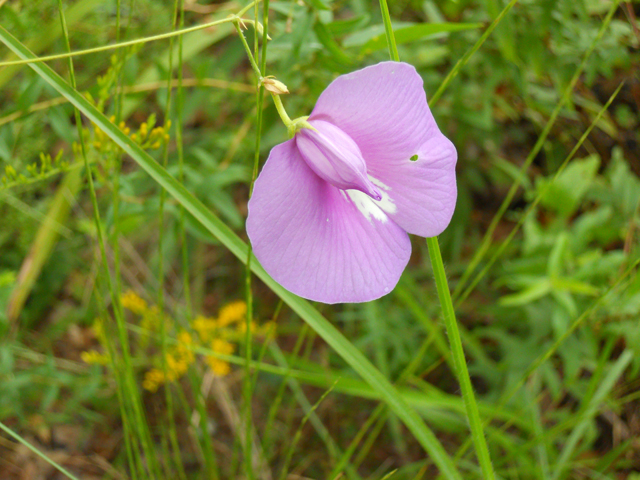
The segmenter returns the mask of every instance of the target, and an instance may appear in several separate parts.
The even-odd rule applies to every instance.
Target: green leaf
[[[543,278],[529,287],[515,294],[505,296],[500,299],[499,303],[504,306],[520,306],[528,304],[549,294],[552,289],[552,284],[550,280],[546,278]]]
[[[330,8],[324,1],[320,0],[305,0],[306,4],[307,3],[313,8],[317,10],[330,10]]]
[[[429,428],[413,409],[409,406],[396,389],[369,361],[366,357],[308,302],[287,291],[273,280],[259,264],[255,257],[251,258],[251,270],[286,303],[320,336],[375,390],[414,435],[447,479],[463,480],[457,471],[452,460]],[[245,263],[249,247],[223,222],[150,156],[112,123],[79,93],[44,63],[33,63],[29,66],[41,77],[84,114],[172,196],[212,234],[241,261]],[[4,28],[0,25],[0,40],[23,59],[34,59],[34,55]]]
[[[314,30],[318,39],[322,44],[334,60],[342,64],[348,65],[354,62],[351,56],[344,52],[340,45],[335,40],[325,24],[318,20],[314,23]]]
[[[399,45],[423,40],[444,34],[452,32],[481,28],[483,25],[479,23],[442,23],[438,24],[426,23],[420,23],[399,28],[394,31],[396,42]],[[362,53],[368,53],[387,48],[386,38],[384,32],[370,39],[362,48]]]
[[[336,20],[326,24],[327,28],[332,35],[343,35],[351,33],[359,29],[368,23],[370,18],[368,14],[364,14],[358,16],[347,19]]]
[[[600,163],[598,155],[592,155],[583,159],[572,162],[567,167],[554,181],[553,178],[539,180],[536,185],[538,192],[544,191],[540,203],[547,208],[556,212],[563,217],[567,217],[574,213],[580,205],[583,198],[588,191],[597,173]],[[545,190],[547,184],[550,183],[549,187]]]

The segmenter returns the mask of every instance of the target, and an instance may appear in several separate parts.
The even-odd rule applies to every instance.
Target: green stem
[[[246,52],[251,65],[258,80],[262,80],[262,74],[256,62],[248,44],[245,37],[240,25],[241,19],[236,16],[233,20],[234,25],[238,33],[240,39]]]
[[[391,59],[397,62],[400,61],[392,26],[391,24],[391,20],[386,0],[380,0],[380,4],[381,12],[383,19],[389,52]]]
[[[98,201],[92,174],[88,159],[81,117],[79,109],[75,106],[74,113],[81,153],[87,177],[94,218],[101,257],[101,262],[107,282],[108,289],[110,293],[119,336],[124,364],[122,373],[124,386],[124,393],[129,395],[125,400],[129,402],[133,417],[131,422],[135,428],[145,455],[149,457],[148,478],[152,479],[159,478],[157,463],[152,453],[151,441],[135,381],[132,376],[133,369],[130,355],[130,351],[120,299],[110,272],[106,250],[105,236],[100,218]],[[61,0],[59,0],[59,7],[61,26],[67,50],[71,50],[67,26]],[[77,91],[73,60],[69,55],[68,62],[70,85],[73,90]],[[114,356],[114,370],[118,375],[119,369]]]
[[[486,442],[482,425],[466,362],[451,296],[447,281],[442,258],[437,237],[427,238],[428,248],[444,320],[451,347],[456,373],[462,392],[462,396],[478,458],[485,480],[493,480],[495,477],[488,448]]]
[[[279,95],[273,94],[272,93],[272,97],[278,113],[281,119],[289,131],[294,127],[294,123],[288,115],[284,107],[281,99]]]
[[[245,339],[245,375],[243,387],[244,407],[245,436],[243,448],[244,452],[245,472],[249,479],[255,478],[252,463],[252,411],[251,407],[253,386],[252,381],[252,337],[251,326],[253,322],[253,306],[251,266],[252,248],[250,243],[247,253],[245,276],[245,294],[247,309]],[[253,69],[259,82],[261,81],[266,72],[267,25],[265,22],[261,57],[262,70],[254,60],[258,55],[258,4],[255,3],[254,53],[252,54],[240,26],[239,19],[234,23]],[[259,166],[261,136],[263,117],[264,86],[259,83],[256,99],[256,137],[252,175],[249,188],[249,198],[251,197]],[[263,17],[268,18],[268,0],[265,0]]]
[[[482,45],[506,15],[517,2],[519,0],[511,0],[494,20],[474,45],[463,56],[455,65],[445,78],[429,101],[430,104],[434,104],[441,96],[450,83],[458,74],[462,67],[466,65],[469,60],[473,55]]]
[[[427,243],[431,262],[446,328],[450,344],[457,377],[461,387],[463,400],[477,455],[482,471],[484,480],[494,480],[495,476],[485,436],[469,374],[449,288],[437,237],[427,238]],[[395,61],[400,61],[393,32],[390,17],[386,0],[380,0],[380,6],[383,18],[391,58]]]

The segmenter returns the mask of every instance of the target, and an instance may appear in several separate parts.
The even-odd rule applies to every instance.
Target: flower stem
[[[235,26],[246,52],[247,56],[259,82],[259,88],[261,91],[262,87],[263,73],[257,64],[241,29],[240,24],[240,19],[236,18],[233,22]],[[287,128],[290,138],[295,134],[296,128],[294,123],[288,115],[278,94],[271,94],[278,113],[281,119]],[[266,25],[264,28],[263,48],[264,48],[266,36]],[[263,65],[266,69],[266,65],[263,59]],[[256,35],[258,34],[256,28]]]
[[[293,127],[293,122],[288,115],[284,107],[281,99],[279,95],[272,94],[272,97],[277,110],[280,117],[283,122],[289,131]]]
[[[397,49],[395,38],[392,27],[391,22],[388,6],[386,0],[380,0],[380,4],[381,12],[383,18],[383,22],[385,27],[385,32],[387,40],[389,52],[391,59],[397,62],[399,61],[399,55]]]
[[[478,409],[468,370],[449,288],[447,281],[442,258],[437,237],[427,238],[429,253],[445,324],[451,348],[457,378],[461,387],[463,400],[473,439],[479,463],[481,467],[484,480],[496,480]],[[399,62],[399,57],[386,0],[379,0],[391,59]]]
[[[467,366],[450,292],[447,281],[442,258],[437,237],[427,238],[427,244],[445,324],[451,348],[457,378],[460,384],[463,399],[477,455],[485,480],[494,480],[495,476],[480,417]]]
[[[238,16],[233,21],[235,27],[238,33],[240,39],[244,47],[251,65],[258,80],[262,80],[262,74],[256,62],[240,26],[241,20]]]

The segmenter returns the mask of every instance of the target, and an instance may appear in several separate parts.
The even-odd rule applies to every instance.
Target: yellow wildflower
[[[202,316],[198,316],[193,322],[193,326],[194,330],[199,334],[200,340],[204,343],[208,342],[211,338],[217,327],[215,319],[209,318]]]
[[[243,301],[236,301],[226,305],[222,307],[219,313],[218,324],[220,327],[224,327],[230,324],[235,322],[239,322],[246,317],[247,309],[246,303]]]
[[[109,362],[109,357],[95,350],[90,350],[81,352],[80,356],[83,361],[88,364],[105,365]]]
[[[191,346],[193,343],[193,339],[190,333],[183,330],[178,335],[178,343],[175,348],[175,354],[180,357],[181,361],[188,365],[195,361],[195,356]]]
[[[229,342],[225,340],[221,339],[214,339],[211,343],[211,349],[215,352],[228,355],[232,354],[235,350],[235,346]]]
[[[165,377],[163,372],[156,368],[154,368],[146,372],[144,381],[143,382],[143,388],[149,391],[153,392],[157,391],[158,387],[165,381]]]
[[[137,294],[131,290],[129,290],[121,296],[121,303],[123,307],[136,314],[141,315],[148,310],[148,306],[145,300],[143,299]]]
[[[141,327],[145,329],[153,331],[157,329],[160,325],[160,321],[161,315],[158,306],[154,305],[142,312]]]
[[[223,361],[211,356],[206,358],[206,362],[214,373],[219,376],[225,376],[229,374],[231,370],[230,366],[227,362]]]
[[[246,322],[242,322],[237,324],[237,331],[242,334],[246,333],[246,329],[247,327]],[[255,321],[251,321],[251,332],[253,333],[257,333],[259,332],[259,328]]]
[[[103,322],[100,318],[96,318],[93,323],[92,328],[93,331],[96,338],[102,343],[104,343],[105,337],[104,327]]]

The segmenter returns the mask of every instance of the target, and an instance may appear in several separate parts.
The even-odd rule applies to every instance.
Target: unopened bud
[[[266,77],[262,79],[262,85],[264,85],[265,89],[270,92],[276,95],[288,94],[289,93],[288,89],[285,84],[272,77]]]

